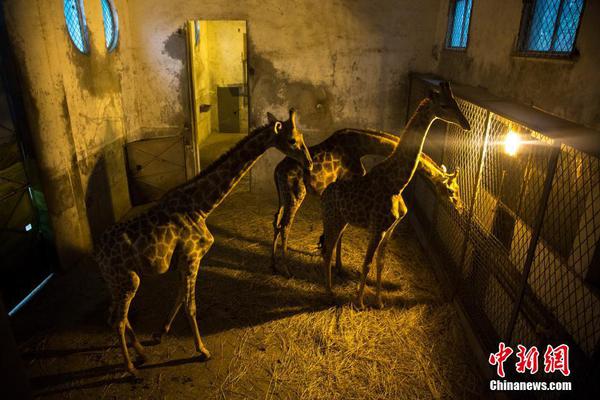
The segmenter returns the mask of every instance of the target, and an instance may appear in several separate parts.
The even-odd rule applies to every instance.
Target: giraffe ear
[[[280,121],[276,121],[273,129],[275,134],[278,134],[282,127],[282,123]]]
[[[272,114],[269,112],[267,112],[267,117],[269,124],[272,124],[277,122],[277,118]]]

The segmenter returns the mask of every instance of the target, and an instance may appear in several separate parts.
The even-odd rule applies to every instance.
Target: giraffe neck
[[[192,203],[188,209],[205,217],[218,206],[265,151],[273,145],[272,126],[265,126],[255,130],[210,165],[195,178],[180,188],[188,195],[186,196]]]
[[[421,102],[406,126],[399,142],[394,151],[385,161],[381,163],[381,170],[386,180],[385,186],[395,193],[401,192],[410,181],[417,167],[419,159],[427,133],[432,123],[436,118],[431,109],[431,100],[427,98]]]

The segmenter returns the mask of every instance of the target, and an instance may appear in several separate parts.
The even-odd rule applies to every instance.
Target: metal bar
[[[189,80],[188,85],[188,94],[190,101],[191,123],[191,135],[187,138],[194,154],[192,175],[193,176],[197,175],[200,171],[200,163],[197,139],[198,135],[197,114],[199,105],[196,98],[195,93],[196,80],[194,74],[194,66],[193,68],[194,56],[193,54],[195,46],[195,21],[187,21],[184,26],[183,32],[186,36],[186,67]],[[186,176],[188,171],[186,169]]]
[[[483,166],[487,151],[491,127],[491,119],[492,113],[488,110],[486,110],[487,114],[486,118],[484,138],[478,161],[478,169],[472,195],[470,201],[470,205],[467,220],[466,229],[461,251],[461,258],[459,267],[462,272],[465,268],[467,247],[470,239],[471,228],[475,204],[481,183],[481,179],[483,172]]]
[[[527,286],[528,278],[535,255],[535,250],[538,243],[547,209],[547,204],[550,196],[553,180],[555,176],[561,149],[560,144],[554,144],[552,150],[548,164],[547,172],[541,197],[536,216],[536,220],[533,227],[533,232],[525,260],[522,280],[509,322],[507,326],[507,331],[505,337],[505,342],[509,343],[512,338],[516,322],[521,306]]]
[[[413,88],[413,84],[412,82],[414,78],[413,77],[413,73],[411,70],[408,74],[408,95],[406,107],[405,121],[405,125],[407,123],[410,117],[410,111],[411,101],[413,93],[412,92]]]
[[[438,195],[436,195],[436,200],[434,203],[434,209],[433,209],[431,225],[436,228],[438,219],[440,204],[441,201]],[[440,165],[444,165],[446,154],[446,147],[448,142],[448,138],[449,124],[445,124],[444,137],[444,142],[442,148],[440,160]],[[432,233],[436,230],[432,229],[431,231]]]
[[[562,16],[562,11],[564,3],[564,0],[560,0],[560,2],[558,8],[557,15],[556,19],[554,23],[553,32],[550,44],[550,50],[552,51],[554,50],[554,46],[557,36],[560,23],[560,20]]]

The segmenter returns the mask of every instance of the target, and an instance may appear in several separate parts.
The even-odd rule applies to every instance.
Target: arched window
[[[64,0],[64,14],[69,35],[74,44],[81,53],[88,54],[89,52],[89,42],[87,28],[82,0]]]
[[[116,48],[118,41],[118,18],[114,4],[112,0],[101,0],[103,18],[104,26],[104,30],[106,42],[106,47],[109,52],[114,50]]]

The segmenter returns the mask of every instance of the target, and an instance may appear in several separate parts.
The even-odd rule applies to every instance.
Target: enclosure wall
[[[423,242],[440,260],[438,272],[448,281],[448,292],[455,295],[466,311],[485,352],[496,352],[500,340],[513,345],[538,346],[542,355],[546,345],[569,344],[571,349],[572,380],[581,388],[597,359],[600,340],[600,303],[598,281],[600,245],[600,160],[597,153],[574,147],[500,115],[485,106],[486,101],[476,102],[464,100],[460,93],[472,93],[466,90],[455,90],[459,105],[471,123],[472,131],[465,131],[452,124],[428,137],[424,150],[451,169],[460,168],[459,183],[464,209],[460,212],[439,197],[417,176],[410,198],[418,226],[423,232]],[[432,86],[430,81],[415,77],[411,86],[411,103],[415,105]],[[524,141],[516,154],[510,155],[505,151],[504,140],[509,131],[517,132]],[[556,375],[546,375],[541,372],[535,376],[539,379],[556,379]]]
[[[407,88],[407,70],[430,71],[434,62],[430,49],[434,39],[439,1],[329,1],[251,0],[240,2],[213,0],[201,2],[177,0],[167,2],[160,0],[129,0],[130,24],[122,29],[130,31],[134,62],[131,66],[136,83],[135,96],[138,100],[139,130],[131,133],[137,138],[168,131],[179,132],[185,126],[189,126],[188,93],[188,79],[185,64],[185,36],[179,30],[188,19],[215,20],[224,19],[247,20],[250,128],[265,123],[267,110],[284,119],[288,106],[299,109],[299,122],[309,144],[316,143],[338,128],[343,126],[372,127],[397,131],[403,127]],[[272,149],[252,170],[253,190],[275,193],[271,172],[281,156]]]
[[[444,44],[448,19],[448,0],[441,0],[440,5],[437,31],[434,54],[438,60],[437,73],[455,81],[474,86],[482,86],[494,94],[534,106],[561,117],[600,130],[600,110],[598,106],[600,95],[600,76],[597,72],[600,59],[598,40],[600,36],[600,2],[592,0],[585,1],[580,27],[575,45],[580,55],[574,59],[527,58],[516,56],[515,51],[524,1],[520,0],[508,0],[504,1],[488,0],[473,1],[472,13],[468,41],[466,50],[445,50]]]
[[[130,93],[128,73],[131,63],[122,50],[128,45],[126,35],[121,35],[117,49],[109,54],[106,49],[101,5],[100,1],[84,1],[90,41],[90,54],[82,54],[75,47],[68,36],[62,1],[31,0],[25,1],[9,0],[3,2],[7,26],[11,37],[11,47],[20,68],[20,76],[11,79],[20,79],[27,113],[31,136],[54,230],[59,253],[65,267],[91,251],[93,239],[109,224],[122,216],[130,208],[123,151],[127,127],[132,123],[124,109],[130,108],[122,93]],[[122,21],[127,21],[125,1],[116,0]]]

